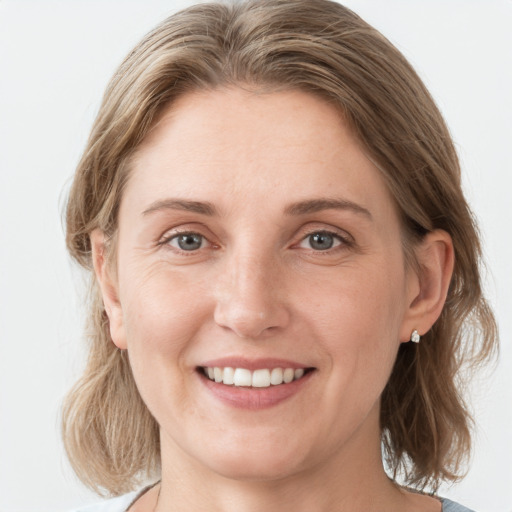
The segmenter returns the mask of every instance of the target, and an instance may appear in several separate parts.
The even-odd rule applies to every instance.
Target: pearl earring
[[[417,330],[416,329],[412,332],[411,336],[410,341],[414,343],[419,343],[420,341],[420,336]]]

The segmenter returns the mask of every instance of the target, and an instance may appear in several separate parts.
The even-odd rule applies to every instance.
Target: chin
[[[253,446],[248,447],[246,443],[242,449],[226,448],[222,454],[218,450],[209,458],[205,452],[202,453],[202,462],[213,471],[223,477],[240,481],[273,481],[285,479],[303,470],[306,464],[305,456],[285,445],[286,449],[277,449],[272,446],[261,447]]]
[[[255,461],[249,460],[244,457],[235,461],[227,461],[221,464],[217,464],[213,469],[216,473],[225,478],[240,481],[254,482],[258,481],[263,482],[269,482],[283,480],[292,476],[301,471],[289,460],[277,463],[269,461],[265,463],[261,461]]]

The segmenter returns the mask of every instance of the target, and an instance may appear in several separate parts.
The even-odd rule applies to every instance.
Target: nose
[[[240,338],[249,339],[262,339],[274,334],[287,325],[290,317],[286,302],[287,300],[282,273],[276,263],[254,254],[244,256],[235,254],[230,260],[225,262],[225,270],[217,283],[214,319],[219,326],[232,331]]]

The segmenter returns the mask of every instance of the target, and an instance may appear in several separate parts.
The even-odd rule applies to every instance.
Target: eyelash
[[[342,235],[338,232],[324,229],[316,229],[310,231],[303,236],[298,243],[293,246],[294,247],[298,246],[314,235],[325,235],[333,237],[338,244],[323,250],[316,250],[310,247],[309,250],[317,254],[325,254],[327,255],[337,251],[353,247],[354,243],[352,239],[347,235]],[[191,230],[184,230],[182,231],[175,231],[170,235],[163,238],[156,245],[167,247],[171,250],[181,255],[188,256],[196,255],[202,247],[196,250],[187,251],[170,245],[170,242],[181,236],[191,236],[198,235],[202,240],[210,244],[215,248],[219,246],[211,243],[206,236],[202,235],[200,232]]]

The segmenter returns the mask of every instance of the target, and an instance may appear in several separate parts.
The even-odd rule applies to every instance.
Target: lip
[[[260,359],[251,361],[235,358],[226,358],[209,361],[198,367],[197,376],[208,391],[218,400],[227,405],[238,409],[255,410],[260,410],[273,407],[293,397],[302,391],[308,384],[312,376],[316,372],[314,368],[284,360],[270,359]],[[261,388],[227,385],[210,380],[204,375],[201,366],[218,367],[231,367],[248,369],[252,371],[257,369],[266,368],[270,369],[277,368],[301,368],[309,370],[299,379],[286,384]]]
[[[249,359],[242,357],[226,357],[218,359],[206,361],[198,365],[198,367],[222,367],[243,368],[252,371],[265,368],[271,370],[275,368],[283,368],[302,369],[311,368],[311,366],[306,365],[295,362],[289,360],[273,358],[267,358]]]

